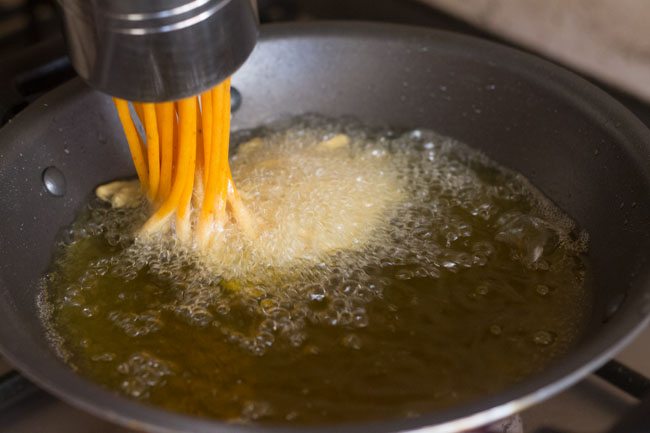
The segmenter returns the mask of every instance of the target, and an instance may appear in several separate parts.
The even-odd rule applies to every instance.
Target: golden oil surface
[[[354,218],[360,190],[373,158],[381,158],[395,200],[374,216],[369,230],[341,251],[325,251],[274,272],[273,262],[245,263],[239,268],[256,273],[254,278],[224,276],[214,259],[206,261],[164,238],[158,244],[134,241],[134,230],[145,219],[148,208],[114,209],[93,199],[61,241],[50,273],[44,278],[40,306],[55,349],[77,372],[123,395],[177,412],[240,422],[321,423],[414,416],[475,399],[503,389],[540,370],[566,351],[579,335],[591,306],[582,255],[586,247],[586,235],[521,177],[501,167],[462,144],[429,131],[371,131],[359,125],[312,118],[238,134],[236,142],[260,136],[273,164],[262,164],[251,156],[236,155],[232,162],[234,176],[255,215],[260,183],[274,178],[274,187],[264,189],[266,204],[288,197],[296,204],[273,207],[276,235],[266,240],[279,248],[295,231],[295,220],[283,227],[281,222],[299,216],[308,227],[333,227],[332,218]],[[308,166],[298,158],[278,165],[277,155],[297,154],[341,131],[351,138],[345,164],[324,157],[311,159]],[[308,197],[328,197],[328,212],[319,212],[319,201]],[[353,195],[343,181],[348,173],[355,183]],[[289,194],[293,184],[302,196]]]

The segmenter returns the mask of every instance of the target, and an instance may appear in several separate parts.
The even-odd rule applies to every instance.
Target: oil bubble
[[[534,343],[541,346],[547,346],[553,343],[555,338],[554,337],[553,333],[546,331],[542,330],[534,333],[533,338]]]

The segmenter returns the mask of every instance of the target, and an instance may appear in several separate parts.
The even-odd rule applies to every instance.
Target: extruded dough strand
[[[151,234],[161,228],[178,207],[183,193],[186,181],[191,173],[192,177],[194,173],[194,167],[196,135],[196,103],[194,98],[187,98],[178,101],[179,122],[178,143],[178,159],[177,170],[169,197],[162,204],[151,218],[146,222],[141,230],[142,234]]]
[[[199,120],[198,111],[198,101],[194,104],[195,108],[195,112],[180,113],[179,124],[187,123],[187,127],[185,130],[181,129],[181,133],[188,135],[181,138],[181,145],[190,147],[192,151],[186,176],[184,188],[177,211],[176,226],[176,233],[180,240],[184,242],[188,242],[191,236],[190,207],[193,189],[199,164],[199,159],[197,158],[199,138],[198,125]],[[193,116],[191,119],[186,119],[182,116]],[[194,128],[190,125],[193,118],[194,124]]]
[[[171,188],[173,177],[172,169],[174,153],[174,133],[176,121],[176,117],[173,102],[165,102],[163,103],[155,104],[160,134],[161,154],[160,184],[158,198],[160,202],[164,201],[168,196]]]
[[[212,137],[213,120],[212,93],[211,89],[202,93],[200,97],[201,107],[203,147],[204,169],[203,174],[204,184],[204,188],[206,188],[208,183],[208,176],[210,164],[211,148],[213,136]]]
[[[211,140],[210,155],[207,159],[209,164],[206,169],[206,176],[208,180],[201,209],[197,230],[197,239],[199,246],[204,247],[209,240],[209,234],[213,219],[213,215],[220,186],[218,172],[222,155],[222,150],[220,144],[221,129],[224,127],[221,123],[221,118],[220,114],[224,109],[225,105],[224,96],[224,90],[225,84],[223,83],[213,88],[211,92],[212,118],[210,123],[212,124],[211,133]]]
[[[202,113],[201,112],[200,100],[197,96],[196,100],[197,108],[197,124],[196,131],[197,129],[196,142],[196,152],[195,175],[195,184],[197,188],[203,185],[204,181],[204,162],[203,129]]]
[[[219,144],[220,148],[219,165],[217,174],[219,177],[218,189],[220,201],[219,204],[225,207],[227,196],[227,170],[229,167],[228,157],[230,128],[230,79],[226,79],[222,85],[222,107],[219,114],[221,115],[219,133]]]
[[[158,195],[160,179],[160,146],[156,111],[153,103],[144,103],[142,106],[147,144],[148,163],[149,171],[149,195],[151,200],[155,201]]]
[[[134,122],[135,114],[131,115],[127,101],[115,100],[127,136],[140,181],[154,210],[153,214],[141,229],[140,235],[148,235],[160,230],[175,229],[175,234],[182,243],[190,243],[193,239],[200,248],[205,248],[218,238],[222,228],[230,217],[248,237],[255,235],[255,222],[240,199],[233,181],[228,159],[230,131],[230,78],[215,87],[199,95],[174,102],[156,103],[133,103],[133,107],[144,127],[144,137],[140,136]],[[194,228],[192,217],[196,215],[196,224]],[[175,215],[175,225],[169,220]]]
[[[136,129],[130,114],[128,102],[117,98],[113,98],[114,103],[126,137],[138,177],[142,186],[146,190],[148,183],[148,171],[147,164],[144,157],[143,143]]]

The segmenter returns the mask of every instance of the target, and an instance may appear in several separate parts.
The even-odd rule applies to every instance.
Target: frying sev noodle
[[[229,218],[233,219],[246,234],[252,237],[255,232],[252,219],[243,204],[235,187],[228,160],[230,125],[230,78],[200,95],[179,100],[175,102],[145,103],[132,102],[134,110],[145,131],[144,138],[138,133],[127,100],[113,98],[126,137],[142,190],[153,207],[154,212],[139,231],[142,236],[174,228],[176,236],[182,241],[195,241],[200,248],[206,248]],[[197,199],[198,218],[193,232],[190,219],[193,194]]]

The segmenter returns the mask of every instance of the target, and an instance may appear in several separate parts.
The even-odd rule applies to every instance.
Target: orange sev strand
[[[189,219],[190,215],[190,206],[193,190],[195,179],[195,174],[193,170],[188,170],[187,177],[185,180],[185,184],[176,215],[176,232],[178,237],[183,241],[187,241],[190,236],[190,223]],[[196,150],[193,152],[196,157]]]
[[[220,141],[221,149],[220,164],[218,174],[220,178],[219,191],[221,199],[224,205],[227,197],[227,171],[229,168],[229,161],[228,157],[229,147],[230,123],[230,80],[228,77],[222,84],[223,88],[222,89],[222,108],[220,113],[222,117],[220,123],[221,128]]]
[[[144,122],[147,144],[147,148],[149,172],[149,195],[151,201],[155,201],[158,194],[160,179],[160,146],[156,113],[154,104],[145,102],[142,106],[144,117]]]
[[[219,143],[220,128],[224,127],[220,124],[220,112],[224,109],[222,85],[218,85],[210,91],[211,107],[211,143],[210,154],[208,158],[209,164],[206,168],[206,174],[207,182],[199,219],[197,231],[199,244],[203,246],[207,243],[210,225],[212,219],[211,215],[215,207],[215,202],[220,186],[218,173],[221,156],[221,149]]]
[[[172,186],[176,176],[179,157],[178,141],[179,139],[179,120],[178,112],[179,110],[178,105],[178,101],[171,102],[173,107],[172,114],[174,128],[173,129],[173,137],[172,144],[173,142],[172,155]]]
[[[183,194],[187,179],[194,175],[194,169],[196,134],[196,104],[193,98],[186,98],[177,102],[179,115],[178,130],[178,139],[177,146],[178,155],[176,167],[176,172],[169,196],[149,219],[142,228],[142,233],[152,233],[161,227],[178,207]]]
[[[199,161],[197,153],[198,133],[198,100],[195,104],[196,112],[186,114],[194,116],[195,128],[192,130],[187,129],[190,136],[187,140],[187,145],[192,148],[191,157],[188,170],[187,170],[184,188],[176,214],[176,231],[177,235],[181,240],[185,241],[189,240],[190,234],[190,223],[189,219],[190,213],[190,205]],[[182,116],[180,122],[184,121]]]
[[[200,94],[201,106],[203,147],[204,169],[203,177],[204,181],[204,188],[207,188],[208,180],[208,176],[210,164],[212,138],[212,115],[212,91],[209,90]]]
[[[223,92],[221,84],[213,89],[212,94],[212,104],[213,108],[212,117],[212,137],[209,173],[209,181],[202,210],[202,215],[205,216],[213,211],[217,195],[221,187],[220,182],[220,178],[218,175],[222,158],[222,150],[220,144],[220,133],[223,126],[220,121],[220,112],[223,111],[224,103]]]
[[[133,122],[129,109],[128,102],[124,100],[116,98],[112,98],[117,110],[118,116],[123,127],[124,131],[138,177],[143,188],[147,188],[148,182],[148,170],[146,161],[144,157],[143,144]]]
[[[158,195],[159,201],[164,201],[168,196],[171,188],[173,176],[172,169],[174,150],[174,144],[175,114],[173,101],[164,103],[156,104],[156,108],[160,133],[161,153],[160,190]]]
[[[195,142],[196,150],[196,164],[195,166],[196,176],[194,177],[198,176],[201,183],[203,183],[204,161],[203,133],[203,127],[202,116],[200,108],[199,98],[197,96],[196,100],[197,108],[197,127],[196,144]]]

